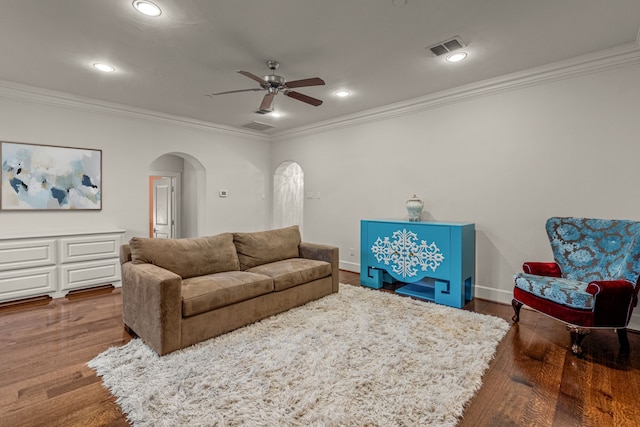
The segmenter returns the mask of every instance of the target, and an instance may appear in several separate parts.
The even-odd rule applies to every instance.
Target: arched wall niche
[[[302,232],[303,224],[304,198],[304,173],[300,165],[294,161],[285,161],[278,166],[274,174],[273,187],[273,219],[272,224],[274,228],[279,228],[294,225],[298,225]]]

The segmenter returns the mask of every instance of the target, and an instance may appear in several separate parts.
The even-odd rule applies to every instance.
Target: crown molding
[[[401,102],[305,126],[279,132],[272,134],[271,138],[275,140],[288,139],[317,133],[392,118],[467,100],[479,97],[491,95],[501,92],[529,87],[633,65],[640,63],[640,42],[627,44],[613,48],[530,69],[493,78]]]
[[[61,106],[86,111],[111,114],[121,116],[195,128],[210,130],[230,135],[248,137],[254,137],[261,140],[269,141],[268,137],[257,132],[213,123],[154,111],[95,99],[82,97],[70,94],[12,82],[0,80],[0,96],[12,99],[29,101],[44,104]]]
[[[56,91],[0,80],[0,96],[52,105],[59,105],[84,111],[92,111],[194,128],[204,129],[235,136],[250,137],[267,142],[298,137],[366,123],[388,119],[496,93],[528,87],[624,67],[640,63],[640,31],[636,42],[546,65],[466,85],[397,103],[376,108],[309,125],[265,135],[257,132],[169,114],[78,96]]]

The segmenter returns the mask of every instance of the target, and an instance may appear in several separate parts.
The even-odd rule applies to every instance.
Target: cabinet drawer
[[[0,242],[0,271],[14,270],[18,269],[54,265],[56,262],[55,239],[49,239],[45,240],[40,239],[36,240],[19,240],[7,242]]]
[[[81,237],[67,238],[60,239],[60,261],[62,264],[72,262],[85,261],[109,258],[117,258],[119,254],[120,238],[120,234],[106,234],[102,235],[90,235]]]
[[[120,266],[118,258],[109,260],[95,261],[64,264],[59,267],[60,271],[60,290],[70,290],[84,288],[105,284],[111,284],[115,285],[120,282]]]
[[[57,287],[57,283],[56,266],[35,268],[25,270],[17,270],[4,272],[0,272],[0,301],[9,301],[33,296],[46,295],[56,291]]]

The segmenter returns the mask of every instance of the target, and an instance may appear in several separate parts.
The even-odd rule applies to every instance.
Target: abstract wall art
[[[0,210],[102,210],[101,186],[102,151],[100,150],[8,142],[0,142],[0,162],[2,166],[0,193]]]

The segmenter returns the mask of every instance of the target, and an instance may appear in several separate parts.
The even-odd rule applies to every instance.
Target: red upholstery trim
[[[525,262],[523,265],[523,271],[528,274],[553,277],[561,277],[561,272],[560,268],[558,264],[554,262]]]
[[[611,281],[593,281],[587,287],[586,291],[595,296],[594,317],[594,326],[626,327],[631,314],[634,291],[634,286],[629,282],[625,280],[613,280]]]
[[[540,298],[514,286],[514,298],[524,304],[540,312],[559,320],[573,325],[585,327],[590,327],[594,326],[594,313],[589,310],[581,310],[561,305],[545,299]]]

